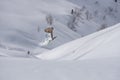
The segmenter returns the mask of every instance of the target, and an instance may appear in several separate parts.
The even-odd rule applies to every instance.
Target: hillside
[[[120,78],[119,74],[120,74],[119,70],[120,70],[120,64],[119,44],[120,34],[119,36],[120,28],[120,24],[118,24],[114,26],[109,28],[95,33],[80,39],[70,42],[59,47],[41,54],[38,56],[40,59],[37,58],[32,55],[28,55],[24,56],[24,58],[19,56],[18,58],[7,56],[0,56],[0,66],[1,64],[0,71],[0,79],[3,80],[8,80],[6,79],[13,80],[58,80],[81,80],[79,79],[86,80],[119,80]],[[6,51],[5,51],[3,52],[10,53]]]
[[[76,24],[75,22],[74,29],[72,30],[77,30],[75,31],[83,36],[87,35],[94,32],[98,31],[102,29],[104,29],[108,27],[116,24],[120,22],[120,8],[119,10],[120,6],[120,1],[118,0],[117,1],[116,3],[115,0],[91,0],[93,1],[89,0],[67,0],[70,1],[72,3],[73,3],[79,6],[80,7],[79,10],[80,15],[78,16],[80,16],[79,21],[78,19]],[[75,9],[74,7],[73,9]]]
[[[53,25],[51,25],[55,28],[54,32],[54,35],[57,36],[57,39],[45,48],[50,49],[52,49],[61,45],[65,43],[84,36],[100,30],[120,22],[120,17],[119,3],[116,3],[112,0],[103,1],[105,0],[98,1],[96,0],[88,1],[90,0],[49,0],[51,1],[47,0],[43,1],[44,0],[30,0],[32,1],[26,0],[10,0],[12,1],[5,0],[1,0],[0,7],[1,5],[0,12],[0,36],[1,40],[0,41],[2,43],[6,43],[4,46],[14,45],[19,48],[19,47],[26,50],[31,49],[38,47],[40,47],[39,44],[39,43],[45,39],[46,32],[45,34],[44,29],[48,27],[49,26],[46,21],[46,16],[51,15],[53,18]],[[80,14],[78,18],[77,16],[75,23],[71,23],[72,19],[71,10],[73,9],[77,9],[79,14]],[[107,6],[106,4],[107,2]],[[72,28],[71,26],[72,24]]]
[[[0,80],[120,80],[120,40],[120,0],[0,0]],[[44,30],[49,27],[53,27],[53,36],[56,37],[53,41],[49,35]],[[48,40],[49,37],[52,40]],[[42,44],[47,43],[44,45]]]
[[[119,55],[120,50],[119,49],[120,45],[119,40],[120,42],[120,24],[118,24],[116,25],[101,31],[95,33],[79,39],[73,41],[65,44],[52,50],[39,55],[37,56],[41,59],[46,60],[73,60],[90,59],[96,59],[116,57],[120,57],[120,53]]]
[[[44,0],[30,0],[32,1],[24,0],[14,0],[10,1],[6,0],[2,0],[0,4],[1,8],[0,9],[0,38],[1,38],[0,42],[2,43],[6,43],[5,47],[6,46],[11,45],[15,45],[24,49],[32,49],[38,47],[40,47],[39,44],[42,40],[44,40],[46,34],[43,30],[49,26],[46,21],[46,16],[50,14],[52,15],[54,20],[53,27],[55,28],[54,35],[59,37],[54,41],[54,45],[51,45],[47,47],[47,48],[51,49],[56,47],[66,42],[70,41],[79,37],[80,37],[80,35],[71,30],[65,25],[64,24],[59,22],[57,17],[59,17],[64,18],[61,20],[66,20],[63,16],[63,15],[67,15],[69,13],[67,12],[70,8],[71,7],[76,5],[72,4],[65,0],[60,1],[56,0],[50,0],[52,1],[47,0],[43,1]],[[49,7],[50,9],[47,8]]]

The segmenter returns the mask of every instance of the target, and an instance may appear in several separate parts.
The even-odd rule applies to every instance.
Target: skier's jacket
[[[53,33],[53,29],[55,29],[53,27],[49,27],[44,30],[44,31],[48,33]]]

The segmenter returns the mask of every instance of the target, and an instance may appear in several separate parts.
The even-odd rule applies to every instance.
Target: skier
[[[114,1],[117,2],[117,0]]]
[[[56,38],[56,35],[54,38],[53,33],[54,28],[53,27],[49,27],[44,30],[47,34],[46,38],[44,38],[46,39],[40,42],[40,46],[47,46],[50,42]]]
[[[53,38],[53,32],[54,28],[53,27],[49,27],[44,30],[44,31],[49,34],[50,34],[52,40],[56,39],[55,38],[54,36]]]
[[[28,51],[27,54],[30,55],[30,51]]]
[[[73,8],[71,11],[71,14],[75,13],[74,12]]]

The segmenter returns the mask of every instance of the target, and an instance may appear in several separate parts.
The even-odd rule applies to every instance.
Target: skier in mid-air
[[[53,40],[57,37],[53,37],[53,32],[54,28],[53,27],[49,27],[44,30],[44,31],[49,34],[50,34],[51,39]]]
[[[54,28],[53,27],[49,27],[43,30],[47,33],[47,35],[44,41],[40,42],[41,47],[42,46],[46,46],[57,37],[55,36],[54,38],[53,33]]]

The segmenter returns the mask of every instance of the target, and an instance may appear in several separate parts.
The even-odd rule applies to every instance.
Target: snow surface
[[[115,4],[114,0],[0,0],[0,80],[120,80],[120,49],[119,51],[120,45],[120,23],[114,26],[110,26],[120,22],[120,7],[119,2]],[[49,27],[47,23],[45,17],[50,14],[51,14],[54,20],[53,19],[54,34],[57,38],[45,46],[40,46],[39,44],[46,39],[46,34],[44,31],[45,28]],[[68,27],[68,22],[71,21],[71,9],[77,8],[82,9],[81,15],[82,19],[78,20],[75,26],[76,31],[74,31]],[[90,19],[86,19],[86,13],[88,10]],[[98,31],[107,27],[109,27],[111,27],[101,31]],[[89,36],[82,37],[86,35]]]
[[[43,61],[35,59],[16,58],[1,58],[0,56],[0,80],[119,80],[120,78],[120,58],[114,58],[102,59],[90,60],[72,61],[57,62],[55,61]]]
[[[114,26],[101,31],[95,33],[82,38],[76,40],[69,43],[67,43],[61,46],[49,51],[42,54],[38,55],[39,58],[45,60],[72,60],[89,59],[108,58],[106,57],[120,57],[120,52],[119,54],[120,50],[119,48],[120,46],[120,24],[118,24]]]
[[[66,42],[70,41],[79,37],[80,37],[80,35],[70,29],[64,24],[59,22],[57,18],[56,20],[57,17],[65,15],[67,16],[69,13],[68,14],[69,9],[71,9],[75,5],[65,0],[44,0],[9,0],[1,0],[0,5],[0,41],[1,43],[5,43],[8,44],[4,46],[11,45],[13,44],[20,47],[24,49],[32,49],[38,47],[40,47],[39,44],[42,40],[44,40],[46,34],[43,30],[49,26],[46,21],[46,16],[50,14],[53,16],[54,21],[53,26],[55,30],[54,31],[54,36],[58,36],[57,40],[54,41],[54,43],[46,47],[50,49],[51,49],[63,44]],[[65,20],[64,16],[62,20],[64,20],[65,22]]]
[[[78,33],[84,36],[85,35],[95,32],[97,31],[95,30],[99,30],[103,27],[108,27],[116,24],[120,22],[120,1],[118,0],[118,2],[115,2],[115,0],[67,0],[79,6],[81,10],[81,17],[84,19],[81,19],[81,22],[80,20],[76,27],[77,33]],[[86,19],[86,12],[90,13],[88,14],[91,19],[89,20]]]
[[[52,50],[48,51],[44,50],[47,52],[39,54],[39,59],[31,54],[32,55],[27,55],[23,57],[17,57],[5,56],[0,56],[0,80],[81,80],[119,80],[120,78],[120,61],[119,46],[120,28],[120,24],[117,24],[117,25],[95,33],[80,39],[70,42]],[[39,49],[34,50],[38,52]],[[4,50],[6,53],[10,53],[8,52]]]
[[[44,48],[51,49],[52,49],[61,45],[65,43],[89,34],[97,31],[101,29],[102,25],[106,27],[113,25],[120,22],[120,7],[119,3],[116,3],[112,0],[105,0],[107,1],[102,0],[91,0],[93,1],[87,0],[29,0],[1,0],[0,3],[0,42],[5,43],[7,44],[5,46],[14,44],[15,45],[22,48],[23,49],[32,49],[37,47],[41,47],[39,45],[40,42],[44,40],[46,33],[45,35],[44,29],[48,27],[48,25],[45,18],[46,18],[47,15],[50,14],[52,15],[54,20],[53,27],[55,28],[54,32],[54,36],[57,36],[57,39],[52,43],[46,47]],[[68,22],[72,19],[70,18],[71,14],[70,15],[71,9],[77,8],[76,7],[80,9],[84,8],[84,9],[81,13],[82,20],[78,20],[77,26],[75,26],[77,31],[75,32],[68,28]],[[89,20],[86,19],[85,11],[89,11],[90,14],[92,18]],[[103,18],[105,15],[107,19],[103,20]],[[112,8],[112,12],[109,11],[109,9],[111,10]],[[97,13],[96,15],[94,14]]]

